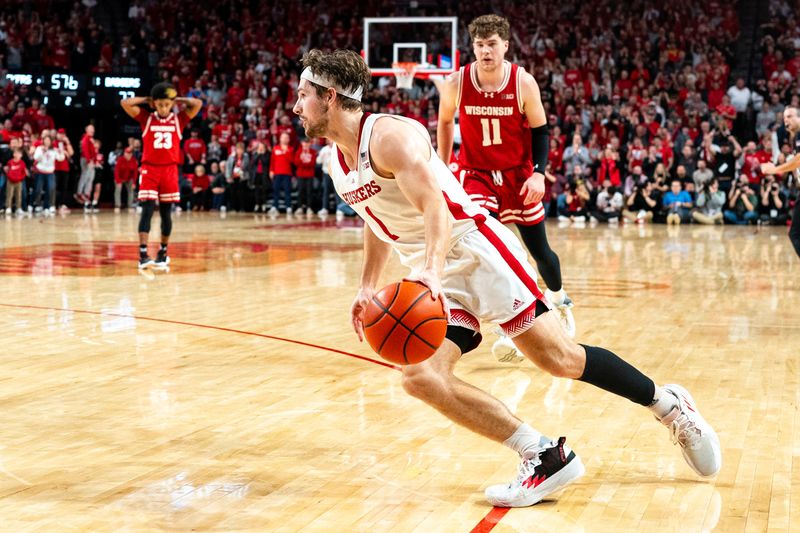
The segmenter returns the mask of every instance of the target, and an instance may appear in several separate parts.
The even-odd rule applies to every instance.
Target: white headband
[[[334,83],[326,78],[321,77],[316,75],[311,71],[310,67],[306,67],[301,74],[300,79],[304,79],[326,88],[333,88],[337,93],[360,102],[362,100],[363,88],[359,86],[355,91],[350,91],[343,88],[339,87]]]

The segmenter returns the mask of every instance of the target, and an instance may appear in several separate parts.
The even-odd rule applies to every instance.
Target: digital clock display
[[[6,73],[5,79],[13,84],[34,87],[38,87],[42,95],[43,104],[47,106],[80,108],[87,107],[110,108],[118,106],[120,101],[127,98],[134,97],[144,84],[142,78],[135,76],[123,76],[111,74],[95,74],[89,77],[78,73],[62,72],[36,73],[16,72]]]

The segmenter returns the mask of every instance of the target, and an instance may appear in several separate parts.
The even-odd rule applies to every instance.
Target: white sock
[[[551,441],[526,423],[522,423],[516,430],[513,435],[503,442],[504,445],[517,452],[521,457],[526,458],[534,457],[542,448]]]
[[[566,294],[563,288],[558,291],[554,292],[552,290],[550,294],[551,298],[551,303],[555,305],[559,305],[563,303],[566,297]]]
[[[658,419],[660,419],[667,415],[674,407],[678,405],[678,401],[676,397],[659,386],[655,387],[654,401],[648,408],[655,414]]]

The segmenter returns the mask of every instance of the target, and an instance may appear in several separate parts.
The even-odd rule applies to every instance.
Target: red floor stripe
[[[508,512],[511,508],[506,508],[494,507],[471,531],[471,533],[486,533],[492,530]]]
[[[165,319],[117,313],[92,311],[88,310],[27,305],[8,304],[0,303],[0,307],[45,310],[114,317],[127,318],[131,318],[139,320],[174,324],[188,326],[253,336],[295,344],[327,351],[366,361],[400,371],[400,367],[378,360],[336,349],[292,339],[280,337],[259,333],[217,326]]]

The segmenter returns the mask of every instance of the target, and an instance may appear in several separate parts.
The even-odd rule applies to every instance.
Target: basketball
[[[375,294],[365,312],[364,327],[366,339],[374,351],[383,358],[393,363],[401,365],[416,364],[429,358],[441,344],[446,334],[447,321],[441,300],[432,300],[430,289],[420,283],[411,281],[402,281],[388,285]]]

